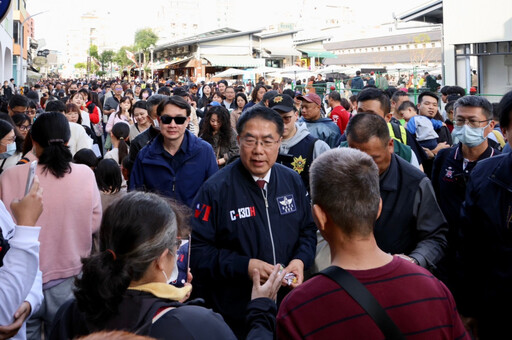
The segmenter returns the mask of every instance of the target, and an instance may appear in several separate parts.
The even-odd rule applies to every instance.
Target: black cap
[[[175,95],[179,96],[184,97],[188,96],[188,92],[183,88],[181,87],[177,87],[173,89],[173,95]]]
[[[189,88],[197,88],[198,87],[197,84],[193,83],[189,85]]]
[[[274,98],[269,101],[269,107],[279,112],[280,113],[287,113],[294,110],[294,102],[292,97],[286,94],[281,94],[274,97]]]

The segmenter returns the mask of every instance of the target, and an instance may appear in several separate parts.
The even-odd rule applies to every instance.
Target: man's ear
[[[393,115],[392,113],[387,113],[389,114],[385,114],[384,119],[385,117],[386,122],[390,122],[391,119]]]
[[[391,138],[390,139],[387,146],[390,153],[394,153],[394,140],[395,139]]]
[[[325,226],[327,223],[328,218],[325,212],[318,204],[314,204],[312,208],[313,212],[313,216],[317,225],[318,229],[322,231],[325,230]]]
[[[377,220],[380,216],[382,211],[383,206],[383,202],[381,197],[379,200],[379,207],[377,216]]]

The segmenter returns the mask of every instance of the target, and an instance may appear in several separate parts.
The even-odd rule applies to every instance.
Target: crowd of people
[[[460,86],[433,86],[415,98],[388,84],[384,90],[358,74],[349,81],[354,93],[339,92],[320,79],[315,85],[300,90],[270,85],[262,78],[255,84],[157,81],[43,80],[21,94],[11,81],[4,85],[0,105],[0,295],[0,339],[70,339],[104,331],[122,331],[164,339],[192,338],[225,339],[325,339],[345,337],[352,339],[497,339],[512,335],[509,325],[512,275],[511,239],[512,174],[512,91],[504,95],[500,103],[491,103],[484,97],[469,95]],[[177,284],[178,270],[187,255],[183,285]],[[33,185],[26,181],[35,160],[37,164]],[[178,245],[189,239],[186,255]]]

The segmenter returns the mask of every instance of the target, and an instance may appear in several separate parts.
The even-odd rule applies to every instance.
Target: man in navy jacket
[[[312,264],[315,255],[316,241],[316,228],[312,217],[310,203],[305,187],[299,175],[291,169],[276,163],[283,131],[283,121],[280,115],[273,110],[262,106],[256,106],[241,116],[237,126],[238,138],[240,146],[240,159],[226,167],[210,178],[201,188],[194,200],[195,214],[193,220],[191,263],[195,286],[213,309],[221,314],[239,338],[245,338],[247,330],[244,324],[245,310],[251,295],[251,279],[258,271],[262,282],[267,280],[275,264],[280,264],[296,276],[289,286],[281,289],[281,296],[302,283],[304,270]]]
[[[463,272],[460,303],[460,314],[464,315],[468,326],[477,325],[477,331],[480,339],[489,339],[508,338],[512,332],[510,321],[512,314],[510,307],[512,300],[512,292],[510,288],[512,284],[512,217],[512,153],[507,153],[479,161],[471,173],[468,182],[465,199],[461,213],[460,236],[460,253]],[[503,98],[499,105],[501,129],[511,145],[512,137],[512,92],[508,92]]]
[[[180,96],[173,96],[165,99],[158,105],[157,112],[160,129],[160,135],[140,151],[132,169],[130,181],[130,189],[143,190],[159,193],[190,206],[195,195],[203,183],[218,170],[215,154],[210,144],[195,136],[186,129],[190,120],[191,106]]]

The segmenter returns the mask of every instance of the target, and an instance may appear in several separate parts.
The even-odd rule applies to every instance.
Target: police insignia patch
[[[274,103],[278,103],[282,101],[283,99],[283,97],[281,96],[277,96],[273,99]]]
[[[280,214],[283,215],[291,213],[296,211],[296,204],[295,206],[294,198],[292,194],[288,195],[282,196],[281,197],[277,197],[278,207],[279,205]]]
[[[290,164],[293,166],[293,170],[295,170],[299,175],[305,168],[307,159],[302,158],[302,156],[298,156],[300,157],[294,157],[294,161]]]

